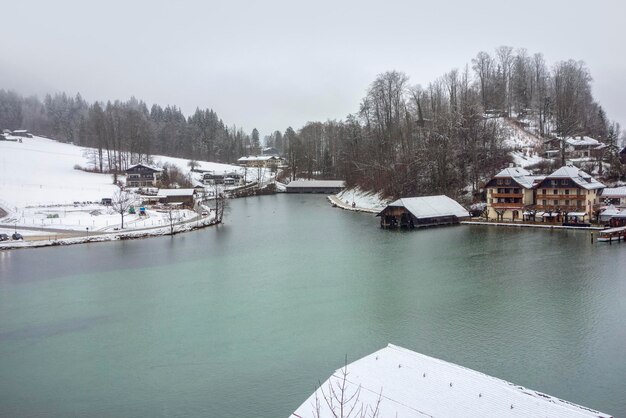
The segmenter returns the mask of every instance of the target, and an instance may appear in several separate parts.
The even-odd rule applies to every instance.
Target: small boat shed
[[[610,418],[610,415],[490,376],[464,367],[390,344],[386,347],[338,370],[311,395],[290,417],[297,418],[333,418],[341,415],[341,411],[364,411],[355,416],[399,417],[408,418],[440,417],[455,418],[499,418],[532,417],[571,418]]]
[[[454,200],[444,195],[430,196],[403,198],[397,200],[391,203],[377,215],[381,218],[380,223],[381,227],[389,229],[400,228],[406,228],[410,229],[414,228],[444,225],[457,224],[462,220],[470,217],[469,212]]]
[[[286,185],[286,193],[316,193],[331,194],[341,192],[345,187],[345,182],[342,180],[295,180]]]

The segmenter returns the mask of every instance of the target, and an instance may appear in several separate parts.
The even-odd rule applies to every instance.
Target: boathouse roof
[[[471,217],[467,210],[454,200],[444,195],[438,195],[436,196],[429,196],[402,198],[393,202],[388,206],[395,207],[405,207],[416,219],[429,218],[434,218],[450,216],[455,216],[459,218]]]
[[[159,189],[158,194],[158,196],[162,197],[173,196],[191,196],[195,194],[197,189],[193,188],[181,188],[179,189]]]
[[[325,399],[332,395],[330,384],[335,392],[344,379],[343,370],[347,371],[345,398],[350,400],[344,407],[344,411],[355,406],[355,410],[370,408],[375,409],[380,398],[378,416],[411,418],[435,417],[462,418],[482,417],[540,417],[563,418],[586,417],[605,418],[609,415],[581,406],[454,364],[389,344],[387,347],[356,361],[337,371],[293,413],[291,417],[334,417],[330,404],[338,409],[338,401],[327,403]],[[319,406],[319,414],[316,410],[316,399]]]
[[[341,180],[295,180],[290,182],[287,186],[291,188],[345,188],[345,181]]]

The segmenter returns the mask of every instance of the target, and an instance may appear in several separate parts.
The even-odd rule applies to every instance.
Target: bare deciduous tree
[[[380,411],[380,405],[382,401],[382,387],[374,404],[367,404],[360,399],[362,386],[360,385],[355,389],[351,390],[348,378],[349,373],[346,364],[340,371],[341,375],[335,379],[332,377],[328,380],[326,390],[323,385],[319,383],[319,391],[322,395],[322,399],[319,398],[317,390],[315,393],[315,399],[313,415],[316,418],[321,418],[329,415],[321,412],[327,410],[335,418],[378,418]]]
[[[121,218],[121,229],[125,228],[124,227],[124,217],[127,212],[133,205],[135,199],[134,198],[133,194],[127,191],[120,189],[114,193],[112,200],[112,207],[116,212],[120,214]]]

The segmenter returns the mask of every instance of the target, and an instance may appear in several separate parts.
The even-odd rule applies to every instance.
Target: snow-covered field
[[[0,207],[9,214],[0,220],[0,225],[17,225],[19,232],[26,237],[34,235],[46,235],[41,231],[19,230],[19,227],[38,228],[50,230],[100,231],[113,231],[121,225],[121,217],[110,208],[99,204],[102,198],[111,197],[118,189],[113,183],[112,175],[87,172],[73,168],[76,166],[89,167],[88,156],[90,149],[39,137],[33,138],[22,138],[22,142],[0,141]],[[145,216],[127,214],[124,218],[124,227],[132,229],[156,228],[170,224],[169,213],[148,209]],[[185,174],[189,173],[188,160],[172,157],[154,156],[154,165],[161,166],[166,163],[176,165]],[[234,171],[244,172],[240,166],[199,161],[199,168],[222,173]],[[174,211],[175,222],[182,222],[196,216],[195,212],[188,210]],[[249,169],[246,175],[250,181],[256,181],[257,169]],[[269,179],[270,172],[264,172],[264,180]],[[11,227],[5,226],[3,230],[12,231]]]
[[[76,202],[99,202],[104,197],[111,197],[116,189],[110,174],[91,173],[74,169],[74,166],[89,167],[88,153],[90,149],[39,137],[23,138],[23,142],[0,141],[0,205],[8,209],[57,204],[72,204]],[[220,173],[235,171],[243,173],[243,167],[225,164],[198,161],[200,169],[213,171]],[[154,165],[161,166],[166,163],[177,165],[183,173],[189,173],[188,160],[175,157],[153,156]],[[257,169],[248,169],[247,176],[249,180],[256,181]],[[264,173],[267,178],[270,173]]]
[[[513,163],[518,166],[525,168],[538,163],[545,160],[541,156],[534,152],[525,150],[520,151],[511,151],[510,154],[513,159]]]
[[[15,224],[19,227],[39,227],[47,229],[61,229],[83,231],[111,231],[121,227],[121,216],[111,208],[94,203],[95,204],[61,205],[42,207],[30,207],[22,208],[0,221],[3,224]],[[124,229],[150,228],[170,224],[169,212],[161,212],[147,208],[145,217],[137,214],[125,214],[124,219]],[[172,211],[172,221],[179,222],[190,219],[196,216],[196,212],[186,209]]]

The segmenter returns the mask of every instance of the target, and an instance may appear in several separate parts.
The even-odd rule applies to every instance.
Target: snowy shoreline
[[[574,226],[554,225],[535,224],[521,223],[492,222],[486,221],[461,221],[460,223],[464,225],[477,225],[511,227],[525,227],[532,228],[555,229],[584,230],[597,231],[605,229],[606,228],[593,226],[585,227]]]
[[[105,242],[147,238],[170,235],[172,236],[177,234],[196,230],[220,224],[212,217],[200,220],[195,220],[182,224],[175,225],[172,230],[169,226],[152,229],[90,235],[86,236],[56,239],[47,239],[28,241],[9,241],[0,243],[0,251],[28,248],[38,248],[54,246],[63,246],[79,244]]]
[[[335,195],[331,195],[327,197],[332,206],[337,207],[341,209],[358,212],[374,213],[378,214],[388,203],[377,194],[363,191],[358,188],[353,189],[346,189],[340,192]]]

